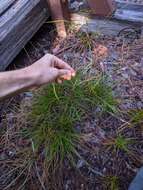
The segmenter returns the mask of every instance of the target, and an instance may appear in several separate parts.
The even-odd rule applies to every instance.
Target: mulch
[[[46,23],[41,30],[37,34],[29,43],[12,63],[8,70],[25,67],[31,64],[46,53],[52,53],[66,61],[78,71],[83,70],[87,76],[96,76],[106,74],[109,78],[109,84],[113,85],[116,98],[119,99],[120,105],[120,109],[125,113],[131,110],[143,109],[143,39],[136,39],[130,42],[122,38],[118,37],[96,36],[90,33],[91,44],[91,48],[87,48],[85,43],[75,32],[69,33],[68,37],[64,40],[58,39],[54,31]],[[128,116],[124,115],[120,117],[108,114],[106,114],[101,117],[92,117],[80,123],[77,127],[82,130],[88,136],[87,141],[88,150],[79,150],[83,159],[77,159],[76,170],[70,167],[65,166],[62,177],[63,181],[62,190],[105,190],[111,188],[110,180],[115,176],[119,189],[123,190],[127,190],[131,181],[143,163],[143,139],[141,125],[134,126],[134,128],[124,127],[129,120]],[[1,123],[0,123],[2,130],[7,132],[13,130],[13,122],[15,122],[15,115],[20,106],[21,102],[33,99],[32,98],[32,94],[26,93],[21,94],[2,103],[0,112],[1,116]],[[13,161],[15,152],[20,147],[17,147],[17,140],[13,137],[8,138],[2,131],[1,142],[6,142],[14,144],[8,147],[6,143],[1,145],[0,158],[1,174],[7,173],[9,166],[5,165],[5,160]],[[109,142],[112,142],[119,134],[129,139],[133,139],[136,141],[128,147],[132,154],[125,152],[121,150],[115,151],[113,146],[107,146]],[[0,189],[5,187],[5,179],[0,180]],[[9,128],[5,128],[3,122],[6,118],[9,122]],[[87,166],[85,159],[91,165]],[[32,182],[27,189],[33,186]],[[101,110],[96,110],[97,115]],[[32,180],[36,180],[35,175]],[[15,110],[13,113],[13,106]]]

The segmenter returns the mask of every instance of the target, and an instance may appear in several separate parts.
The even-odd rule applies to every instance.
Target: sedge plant
[[[129,145],[133,144],[134,140],[133,142],[133,139],[125,137],[124,136],[119,134],[118,136],[117,134],[117,136],[113,138],[109,138],[107,141],[107,142],[104,143],[105,146],[110,148],[111,150],[112,148],[115,153],[118,149],[118,151],[122,151],[126,153],[130,153]]]
[[[106,188],[112,190],[119,190],[119,178],[116,176],[106,176],[103,183],[105,183]]]
[[[115,139],[115,145],[117,149],[127,152],[129,152],[128,145],[131,144],[131,140],[128,139],[120,135],[116,137],[118,138]]]
[[[97,106],[100,106],[104,112],[112,112],[116,111],[116,102],[112,93],[112,89],[106,84],[104,78],[85,80],[79,75],[70,81],[67,81],[60,85],[54,84],[45,87],[41,89],[35,94],[31,108],[31,111],[27,115],[27,122],[29,127],[25,133],[33,142],[33,148],[38,155],[43,151],[46,164],[47,163],[48,167],[53,166],[55,170],[59,165],[63,163],[64,159],[67,158],[73,164],[76,156],[79,156],[78,150],[78,146],[80,146],[81,139],[81,135],[75,130],[74,126],[83,119],[91,115],[91,110]]]
[[[131,122],[131,123],[137,125],[135,124],[139,124],[143,123],[143,109],[138,109],[140,110],[134,110],[130,112]]]

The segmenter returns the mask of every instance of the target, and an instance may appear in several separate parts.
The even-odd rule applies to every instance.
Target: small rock
[[[67,180],[65,186],[65,190],[69,190],[71,185],[71,180]]]
[[[8,150],[8,155],[11,159],[12,158],[16,155],[16,150],[11,150],[9,152]]]
[[[130,76],[126,73],[122,73],[122,75],[124,79],[128,79],[129,77]]]
[[[33,93],[31,92],[26,92],[24,93],[25,97],[31,98],[32,96],[33,98]]]
[[[79,169],[83,167],[84,165],[84,161],[82,160],[78,160],[77,165],[78,170]]]
[[[143,104],[140,100],[140,102],[137,102],[137,105],[138,109],[142,109],[143,108]]]

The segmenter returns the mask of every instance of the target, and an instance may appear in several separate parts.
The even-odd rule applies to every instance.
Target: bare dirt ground
[[[82,131],[88,135],[87,144],[89,150],[81,150],[82,158],[77,160],[76,169],[71,168],[65,161],[65,165],[60,175],[56,176],[56,179],[60,178],[62,182],[61,186],[55,182],[55,189],[60,190],[116,190],[127,190],[130,183],[140,167],[143,165],[143,129],[142,122],[135,124],[132,126],[127,112],[131,110],[143,110],[143,39],[127,39],[121,36],[113,38],[96,34],[89,34],[72,31],[70,31],[67,39],[61,40],[55,37],[54,29],[49,28],[48,24],[45,24],[35,37],[34,37],[14,61],[9,69],[24,67],[32,63],[46,53],[52,53],[65,60],[78,71],[81,70],[86,73],[87,76],[93,76],[102,74],[106,74],[109,78],[108,84],[113,85],[114,93],[120,104],[121,116],[105,114],[104,116],[100,117],[100,110],[95,110],[91,117],[77,125],[77,130]],[[18,130],[13,127],[13,123],[17,120],[17,112],[20,108],[20,104],[24,102],[29,102],[33,97],[32,92],[27,92],[1,103],[1,124],[1,135],[0,139],[1,143],[0,150],[0,189],[19,189],[21,177],[13,183],[11,187],[7,185],[16,178],[11,172],[7,177],[7,173],[15,169],[17,163],[22,164],[23,160],[20,150],[24,147],[29,147],[29,141],[15,137]],[[28,182],[20,189],[28,189],[32,190],[40,189],[36,174],[33,169]],[[115,140],[121,136],[124,137],[127,142],[132,141],[128,146],[128,151],[115,147]],[[86,161],[90,164],[87,166]],[[26,174],[23,170],[23,175]],[[40,168],[40,162],[38,167]]]

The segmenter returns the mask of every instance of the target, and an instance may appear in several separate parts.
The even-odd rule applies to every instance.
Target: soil
[[[108,83],[114,86],[114,92],[116,97],[120,103],[120,108],[124,113],[130,110],[134,110],[143,109],[143,39],[126,39],[122,36],[112,38],[112,37],[103,36],[92,34],[82,34],[91,39],[92,43],[91,47],[87,49],[88,44],[77,34],[80,32],[70,32],[65,40],[57,39],[54,27],[51,25],[45,24],[41,29],[17,57],[9,67],[8,70],[21,68],[29,65],[47,53],[52,53],[66,61],[77,70],[83,70],[87,76],[94,76],[102,74],[106,74],[109,78]],[[112,186],[113,178],[114,177],[116,181],[115,185],[118,184],[118,189],[123,190],[127,190],[130,183],[143,163],[143,136],[141,125],[137,125],[133,127],[124,127],[129,120],[125,113],[121,118],[114,115],[105,114],[104,116],[100,117],[100,110],[96,109],[90,118],[77,125],[77,130],[84,132],[88,136],[87,141],[88,150],[79,150],[83,158],[77,160],[76,166],[76,170],[70,167],[66,162],[61,174],[63,181],[62,187],[55,186],[57,190],[110,190]],[[18,131],[13,127],[13,123],[18,119],[17,112],[23,102],[29,102],[33,97],[32,92],[25,92],[2,103],[0,112],[1,114],[1,130],[0,165],[0,170],[1,176],[5,176],[7,172],[14,168],[15,162],[22,163],[22,157],[17,157],[16,152],[22,148],[27,146],[28,142],[22,139],[18,139],[14,134]],[[127,138],[136,141],[128,147],[132,152],[132,154],[120,150],[114,151],[114,146],[107,146],[108,142],[111,141],[118,136],[118,134],[122,135]],[[24,189],[41,189],[38,185],[36,174],[34,172],[30,175],[30,179]],[[10,178],[0,177],[0,189],[4,189],[9,182],[13,180],[16,176],[8,176]],[[17,189],[21,179],[18,180],[15,187],[6,189]],[[86,161],[90,164],[87,166]]]

